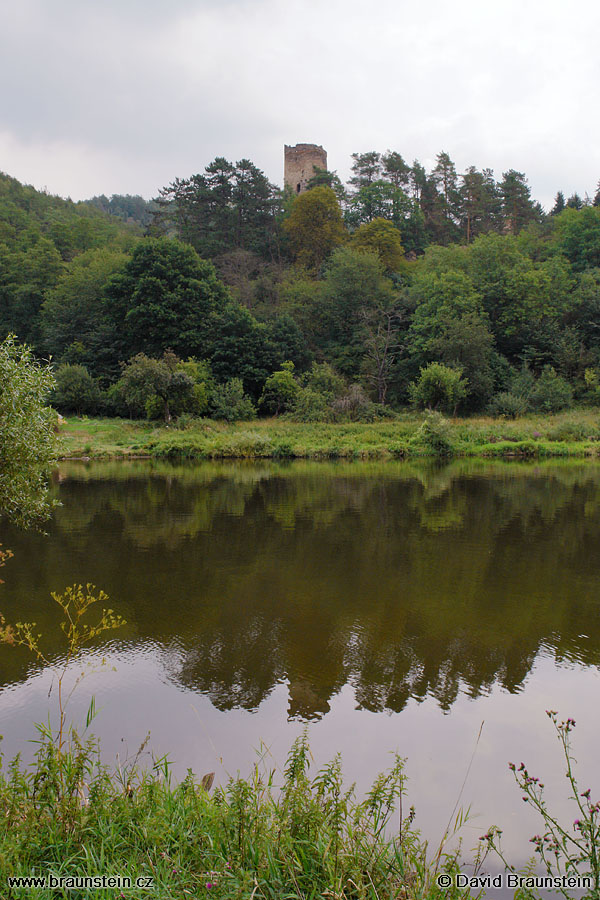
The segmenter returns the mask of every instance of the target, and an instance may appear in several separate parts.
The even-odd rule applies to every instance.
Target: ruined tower
[[[308,182],[313,176],[315,167],[327,169],[327,154],[321,145],[301,143],[294,146],[284,145],[284,186],[290,186],[295,193],[300,193],[306,190]]]

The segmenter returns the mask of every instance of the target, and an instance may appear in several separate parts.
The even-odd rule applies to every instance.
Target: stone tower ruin
[[[321,145],[305,143],[300,143],[294,146],[284,145],[284,185],[291,187],[294,193],[301,193],[305,191],[310,180],[313,176],[315,167],[327,169],[327,154]]]

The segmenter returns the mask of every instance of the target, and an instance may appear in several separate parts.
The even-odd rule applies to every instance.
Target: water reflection
[[[306,719],[322,717],[344,685],[351,684],[359,709],[400,712],[411,698],[434,697],[441,708],[449,711],[461,691],[475,698],[498,684],[513,693],[520,690],[537,656],[544,654],[563,662],[597,666],[600,661],[600,606],[596,587],[600,570],[600,467],[589,463],[536,466],[458,461],[445,467],[389,463],[204,464],[190,467],[147,462],[62,465],[55,484],[62,501],[46,537],[4,528],[0,540],[15,551],[2,588],[2,608],[8,618],[34,619],[57,647],[59,634],[48,593],[74,581],[94,582],[107,591],[129,623],[122,640],[129,645],[177,646],[178,653],[165,654],[168,677],[177,684],[209,696],[217,710],[256,710],[279,683],[288,683],[288,717]],[[10,684],[25,678],[29,661],[17,652],[1,653],[0,680]]]

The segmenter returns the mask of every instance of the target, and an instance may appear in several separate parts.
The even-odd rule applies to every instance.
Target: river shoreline
[[[515,459],[566,458],[597,458],[600,454],[600,415],[594,408],[553,415],[531,415],[515,420],[494,419],[487,417],[463,419],[432,419],[416,414],[401,414],[396,419],[370,423],[297,423],[275,418],[233,423],[197,419],[180,428],[177,423],[166,426],[154,422],[114,419],[68,418],[60,427],[60,459],[162,458],[203,459],[397,459],[424,457],[469,457]]]

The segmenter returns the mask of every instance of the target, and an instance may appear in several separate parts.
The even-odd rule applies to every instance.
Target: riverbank
[[[145,457],[204,459],[269,458],[329,459],[406,458],[428,456],[502,458],[600,457],[600,411],[592,408],[552,415],[530,415],[511,421],[486,417],[450,420],[439,416],[410,413],[400,414],[396,419],[373,423],[296,423],[283,419],[271,418],[231,424],[204,419],[194,420],[182,428],[175,424],[166,426],[151,422],[114,419],[68,418],[60,429],[62,458],[94,458]]]
[[[435,854],[412,827],[414,811],[402,808],[403,762],[398,756],[390,770],[379,776],[363,801],[344,785],[339,756],[314,775],[309,772],[311,756],[306,733],[293,744],[283,770],[268,770],[260,757],[251,777],[231,779],[226,786],[213,789],[213,772],[196,779],[191,773],[179,784],[172,783],[168,762],[158,759],[152,770],[139,771],[132,763],[111,772],[97,762],[94,740],[82,745],[73,734],[69,748],[60,753],[51,741],[42,742],[35,766],[25,771],[16,761],[0,779],[0,877],[2,896],[35,900],[72,896],[106,898],[214,897],[219,898],[296,898],[300,900],[321,896],[344,898],[460,898],[470,896],[468,889],[438,887],[437,874],[458,872],[458,852],[446,853],[445,841]],[[26,885],[15,878],[33,879]]]

